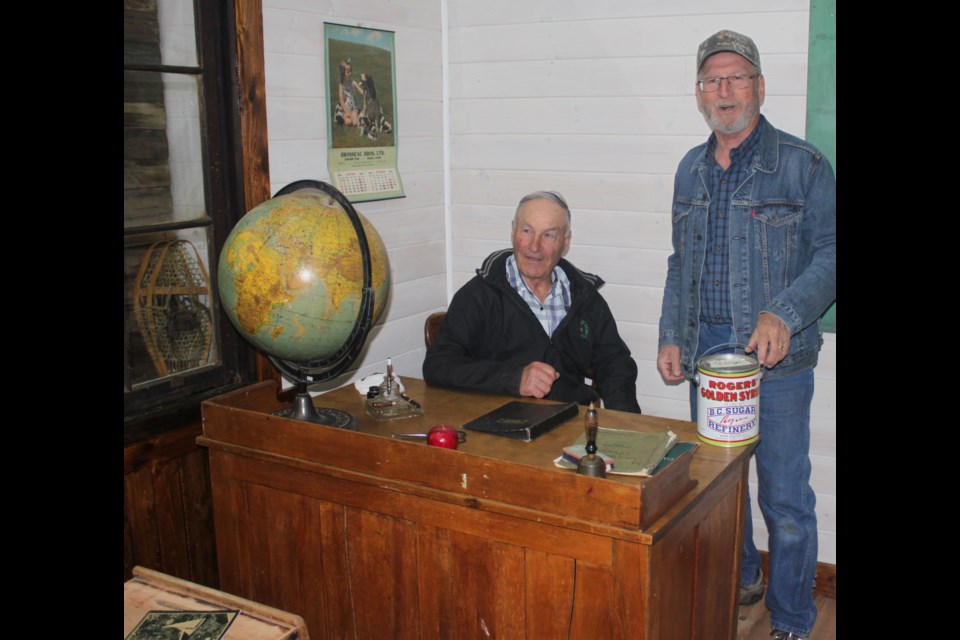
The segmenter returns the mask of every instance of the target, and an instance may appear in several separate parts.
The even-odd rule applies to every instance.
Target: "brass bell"
[[[602,478],[606,478],[606,464],[604,460],[596,454],[597,450],[596,440],[598,429],[598,413],[592,401],[588,409],[585,413],[585,430],[587,439],[587,443],[585,448],[587,455],[582,457],[579,461],[577,467],[577,474]]]

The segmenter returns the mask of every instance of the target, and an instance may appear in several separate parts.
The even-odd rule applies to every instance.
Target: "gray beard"
[[[725,125],[715,121],[705,109],[702,114],[706,122],[712,131],[730,135],[738,133],[742,131],[749,126],[759,112],[759,105],[755,106],[751,104],[749,108],[742,110],[740,116],[732,123]]]

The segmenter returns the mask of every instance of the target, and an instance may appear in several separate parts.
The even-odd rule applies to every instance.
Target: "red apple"
[[[458,445],[458,434],[456,430],[450,426],[445,424],[441,424],[433,427],[428,431],[427,442],[428,445],[437,446],[452,449],[457,449]]]

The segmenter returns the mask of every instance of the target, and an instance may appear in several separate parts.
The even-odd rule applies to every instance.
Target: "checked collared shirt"
[[[713,323],[732,324],[729,264],[728,219],[731,199],[735,191],[749,175],[760,135],[758,125],[740,146],[730,151],[731,164],[726,171],[715,161],[716,135],[711,135],[705,153],[712,163],[709,178],[710,201],[707,226],[707,250],[700,290],[700,320]]]
[[[540,322],[547,334],[551,336],[556,328],[566,315],[571,303],[570,290],[570,282],[565,272],[558,266],[554,267],[552,282],[552,287],[546,298],[542,303],[530,289],[522,277],[516,264],[515,256],[511,255],[506,262],[506,275],[510,284],[529,306]]]

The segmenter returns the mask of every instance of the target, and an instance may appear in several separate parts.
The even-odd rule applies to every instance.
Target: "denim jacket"
[[[750,175],[732,194],[728,228],[731,304],[734,331],[740,346],[746,346],[761,312],[771,312],[785,322],[792,335],[787,357],[763,375],[768,380],[786,376],[816,365],[822,340],[818,319],[836,297],[836,184],[832,168],[823,154],[807,142],[772,127],[762,115],[759,121],[760,138]],[[696,365],[693,360],[699,342],[700,284],[705,258],[708,214],[710,198],[708,173],[713,159],[706,157],[706,142],[687,153],[680,164],[675,178],[672,224],[673,253],[668,259],[668,269],[659,328],[659,346],[680,345],[683,373],[691,378]]]

